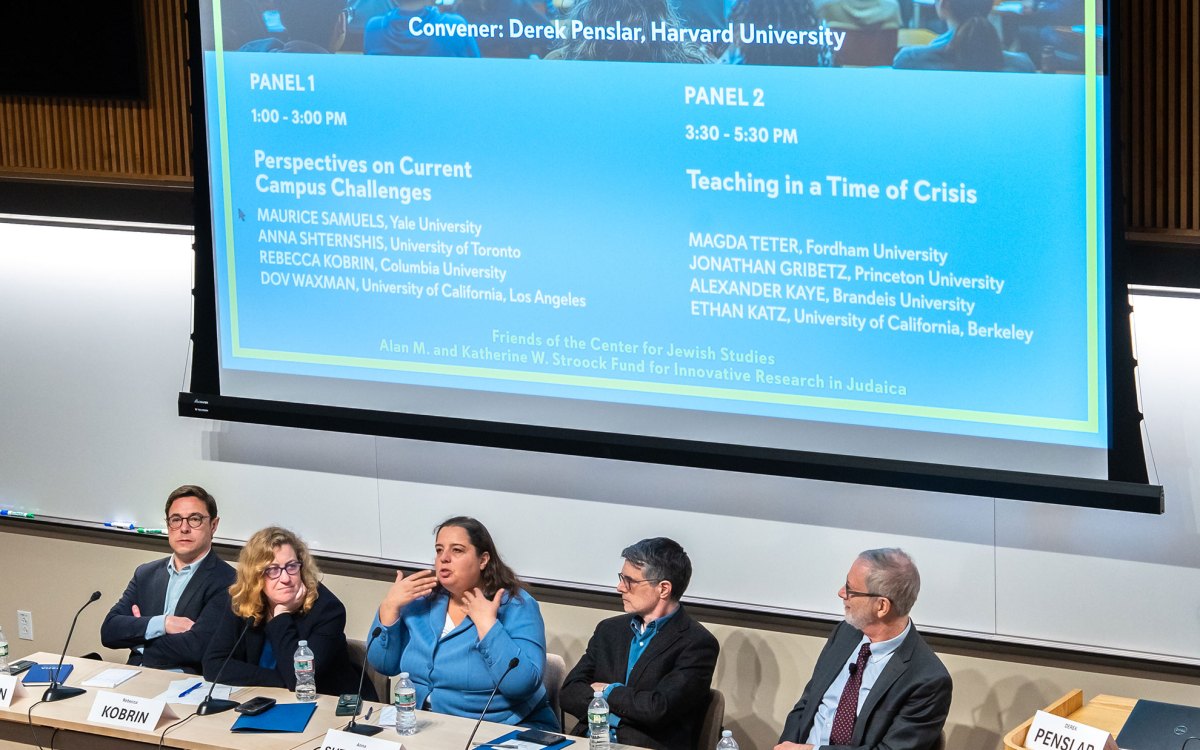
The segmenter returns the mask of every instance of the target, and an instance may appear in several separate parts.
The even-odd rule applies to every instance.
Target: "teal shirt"
[[[639,618],[631,618],[630,625],[633,634],[629,654],[625,679],[628,680],[636,663],[645,651],[653,638],[666,622],[680,610],[676,608],[672,613],[643,626]],[[612,690],[625,683],[610,683],[603,692],[606,702]],[[609,718],[610,727],[614,728],[619,725],[620,717],[610,711]],[[615,732],[610,728],[610,734],[615,742]]]

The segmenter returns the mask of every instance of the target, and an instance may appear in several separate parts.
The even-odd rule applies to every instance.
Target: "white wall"
[[[165,539],[131,548],[94,535],[56,532],[44,535],[14,524],[0,524],[0,571],[21,570],[21,576],[6,576],[0,590],[0,624],[9,636],[13,655],[18,657],[41,650],[57,653],[62,647],[71,617],[93,589],[101,589],[105,597],[83,613],[71,646],[72,654],[100,651],[105,657],[123,661],[122,653],[101,648],[98,632],[104,613],[122,591],[136,565],[167,554]],[[954,697],[946,730],[949,750],[997,750],[1005,733],[1072,688],[1082,688],[1087,698],[1103,693],[1200,705],[1200,675],[1179,676],[1143,668],[1105,668],[1091,664],[970,647],[944,645],[937,650],[955,679]],[[765,750],[773,746],[786,715],[804,687],[824,640],[809,627],[775,629],[749,614],[705,621],[722,646],[714,685],[727,697],[726,722],[746,750]],[[615,613],[616,602],[608,609],[539,591],[550,651],[562,654],[570,665],[580,658],[596,622]],[[372,614],[388,585],[383,576],[327,572],[324,581],[348,606],[348,633],[363,637],[369,628]],[[16,638],[16,609],[33,611],[36,641],[28,642]]]
[[[922,568],[925,591],[914,615],[922,629],[1054,642],[1091,651],[1115,650],[1200,665],[1196,505],[1200,498],[1200,406],[1191,389],[1200,371],[1194,332],[1200,324],[1200,300],[1138,296],[1135,321],[1153,473],[1167,489],[1167,514],[1150,516],[652,466],[183,419],[176,416],[176,392],[186,389],[191,273],[190,238],[0,224],[0,506],[97,521],[108,519],[156,524],[165,492],[184,481],[204,484],[222,500],[223,535],[241,539],[271,521],[295,526],[320,549],[417,562],[428,560],[432,525],[448,515],[469,512],[487,520],[510,562],[525,576],[611,586],[621,546],[638,537],[665,533],[679,538],[697,559],[693,595],[830,614],[839,610],[834,592],[857,550],[895,543],[912,551]],[[764,630],[748,615],[723,633],[725,652],[719,671],[735,721],[760,740],[771,735],[806,678],[820,640]],[[1002,724],[1074,680],[1107,686],[1111,674],[1051,668],[1032,681],[1021,676],[1027,666],[974,655],[950,655],[960,694],[952,718],[965,738],[982,726],[991,740]],[[600,611],[565,605],[550,618],[552,633],[567,654],[580,649]],[[74,578],[34,577],[36,585],[70,579],[90,591],[104,559],[88,552],[72,570]],[[16,627],[8,583],[0,593],[0,625]],[[122,584],[132,567],[126,551],[105,575]],[[15,565],[8,534],[1,536],[0,564]],[[1136,679],[1127,685],[1150,698],[1156,683]],[[297,517],[296,504],[314,509]]]

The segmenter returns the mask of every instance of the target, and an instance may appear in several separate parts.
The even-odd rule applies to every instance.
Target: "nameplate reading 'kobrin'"
[[[321,750],[404,750],[402,745],[398,742],[368,737],[334,729],[329,729],[321,745]]]
[[[89,723],[101,724],[114,727],[139,731],[154,732],[162,720],[179,718],[164,700],[137,697],[102,690],[97,694],[88,718]]]
[[[17,697],[22,697],[24,689],[18,677],[13,675],[0,675],[0,708],[8,708]]]
[[[1028,750],[1118,750],[1115,740],[1108,732],[1042,711],[1038,711],[1027,733],[1024,747]]]

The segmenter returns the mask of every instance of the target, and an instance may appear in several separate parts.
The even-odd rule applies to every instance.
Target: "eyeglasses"
[[[851,588],[847,579],[844,586],[843,591],[840,595],[843,599],[847,600],[858,597],[875,597],[891,599],[885,595],[873,592],[865,591],[856,591]]]
[[[200,527],[206,519],[211,518],[209,516],[196,513],[185,517],[180,515],[172,515],[166,518],[168,526],[172,529],[180,529],[185,521],[189,527],[195,529]]]
[[[273,580],[278,579],[285,570],[289,576],[295,576],[300,570],[303,564],[299,561],[292,561],[283,566],[275,565],[269,565],[263,571],[263,575],[267,578]]]
[[[634,585],[642,583],[657,583],[666,579],[633,579],[619,572],[617,575],[619,585],[623,585],[627,588],[632,588]]]

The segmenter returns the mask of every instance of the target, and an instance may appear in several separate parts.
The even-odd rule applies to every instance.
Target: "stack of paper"
[[[86,687],[94,687],[112,689],[116,687],[140,673],[139,669],[115,668],[110,668],[80,683]]]

